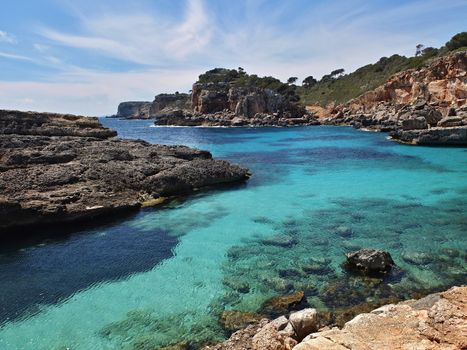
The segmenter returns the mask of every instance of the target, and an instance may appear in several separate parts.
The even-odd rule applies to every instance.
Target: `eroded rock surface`
[[[0,227],[2,231],[24,225],[72,221],[79,219],[91,218],[120,210],[138,209],[143,203],[158,198],[187,193],[203,187],[243,181],[248,178],[248,170],[221,160],[214,160],[209,152],[178,146],[153,145],[143,141],[124,140],[115,137],[116,132],[102,126],[97,119],[68,115],[12,111],[0,111]]]
[[[209,126],[278,126],[311,125],[319,124],[314,116],[303,107],[298,104],[290,102],[282,95],[272,90],[255,87],[237,87],[224,82],[220,83],[197,83],[193,85],[191,99],[191,109],[186,108],[173,110],[170,114],[156,116],[156,125],[173,125],[194,126],[198,125]]]
[[[445,292],[433,294],[421,299],[386,305],[370,312],[361,314],[346,323],[342,329],[323,326],[326,320],[320,320],[320,314],[313,309],[307,309],[293,313],[288,316],[282,316],[272,321],[264,319],[257,324],[249,326],[236,332],[225,342],[217,345],[207,346],[204,350],[350,350],[405,350],[409,349],[426,350],[459,350],[467,348],[467,287],[454,287]],[[308,331],[312,333],[304,336]]]
[[[331,116],[322,120],[323,124],[345,125],[379,131],[390,132],[394,139],[405,143],[427,145],[467,145],[467,52],[463,51],[435,59],[425,67],[417,70],[411,69],[394,75],[386,83],[374,90],[335,108],[331,112]]]

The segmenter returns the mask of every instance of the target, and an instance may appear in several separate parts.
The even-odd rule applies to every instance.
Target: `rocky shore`
[[[362,128],[377,131],[389,132],[392,138],[403,143],[425,145],[444,145],[463,146],[467,145],[467,51],[462,51],[443,57],[434,59],[429,65],[420,69],[412,69],[396,74],[380,87],[344,104],[331,109],[329,117],[321,119],[322,124],[335,125],[350,125],[356,128]]]
[[[184,194],[206,187],[245,181],[249,176],[248,170],[221,160],[214,160],[209,152],[178,146],[153,145],[139,140],[126,140],[118,138],[116,132],[102,126],[97,119],[78,116],[1,110],[0,115],[0,229],[2,233],[22,226],[69,222],[92,219],[107,214],[138,209],[142,206],[159,203],[166,197]]]
[[[290,313],[272,320],[255,318],[249,315],[250,325],[233,333],[229,339],[221,344],[206,346],[204,350],[341,350],[349,349],[356,350],[384,349],[399,350],[405,349],[432,350],[458,350],[467,348],[467,286],[452,288],[444,292],[432,294],[418,300],[411,300],[398,303],[385,305],[370,312],[361,314],[349,321],[341,328],[329,325],[327,317],[315,309],[310,308]]]
[[[297,102],[293,102],[284,95],[272,89],[249,85],[237,85],[238,81],[229,81],[229,74],[237,74],[239,79],[243,76],[239,72],[222,69],[215,69],[203,75],[209,81],[205,82],[198,82],[193,85],[191,94],[178,93],[157,95],[152,103],[148,102],[124,102],[119,105],[116,117],[130,119],[154,119],[156,125],[186,126],[277,126],[318,125],[317,118]],[[288,88],[288,86],[275,80],[274,84],[281,84]]]

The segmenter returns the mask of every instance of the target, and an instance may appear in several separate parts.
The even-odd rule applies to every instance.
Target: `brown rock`
[[[261,309],[263,314],[272,315],[274,316],[284,314],[292,310],[293,310],[305,300],[305,295],[303,291],[299,291],[292,294],[281,296],[274,297],[266,301],[263,305]]]
[[[227,330],[231,331],[235,331],[246,327],[251,324],[257,324],[265,317],[256,313],[230,310],[226,310],[221,313],[220,321],[223,327]]]
[[[408,349],[433,350],[458,350],[467,348],[467,287],[455,287],[443,293],[432,295],[417,301],[408,301],[393,305],[387,305],[366,314],[362,314],[347,322],[342,331],[336,328],[312,334],[293,350],[312,350],[323,349],[336,350],[349,349],[362,350],[383,349],[404,350]]]

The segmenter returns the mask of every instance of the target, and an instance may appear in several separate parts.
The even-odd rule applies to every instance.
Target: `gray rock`
[[[401,126],[402,125],[403,130],[425,129],[427,129],[427,122],[425,118],[423,117],[417,117],[415,118],[402,120]]]
[[[149,118],[149,111],[151,107],[151,102],[137,101],[129,101],[127,102],[123,102],[119,104],[116,116],[120,118],[137,119],[145,119]]]
[[[143,141],[124,140],[116,138],[116,132],[102,126],[97,119],[77,116],[0,110],[0,199],[0,227],[1,233],[24,225],[72,222],[78,220],[91,219],[108,214],[136,209],[143,205],[160,202],[165,197],[183,194],[205,187],[247,180],[248,170],[219,160],[214,160],[209,152],[178,146],[153,145]]]
[[[394,261],[389,253],[381,250],[373,249],[362,249],[357,251],[346,254],[347,260],[345,265],[349,269],[361,272],[368,275],[375,274],[385,273],[389,271],[394,265]]]
[[[437,124],[438,127],[449,127],[462,126],[463,124],[463,120],[461,117],[455,116],[449,116],[451,117],[446,117],[440,120]]]

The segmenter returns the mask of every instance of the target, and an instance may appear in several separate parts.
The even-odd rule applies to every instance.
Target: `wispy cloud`
[[[2,57],[10,59],[26,61],[31,61],[31,62],[35,61],[31,58],[26,56],[11,53],[1,52],[0,52],[0,57]]]
[[[18,42],[17,41],[16,38],[11,34],[4,31],[0,30],[0,42],[5,42],[13,44]]]
[[[127,60],[134,63],[149,65],[157,65],[164,61],[171,61],[175,59],[183,60],[189,55],[198,53],[209,44],[212,34],[212,29],[202,0],[188,0],[185,11],[185,17],[182,21],[176,20],[169,21],[168,19],[158,17],[157,14],[149,14],[140,12],[121,14],[107,14],[103,16],[81,16],[81,25],[84,35],[69,34],[46,28],[41,29],[40,33],[46,38],[62,45],[90,50],[99,51],[111,57]]]
[[[170,1],[135,0],[130,3],[124,0],[80,1],[63,0],[61,9],[71,25],[45,20],[35,28],[27,49],[18,43],[16,53],[0,52],[0,57],[22,61],[31,61],[30,70],[37,74],[35,82],[24,71],[24,63],[18,64],[18,81],[0,81],[0,107],[31,109],[88,114],[111,114],[121,100],[152,100],[155,93],[188,90],[199,74],[208,69],[219,67],[235,68],[241,66],[251,73],[276,76],[283,80],[291,76],[304,77],[312,75],[318,78],[336,68],[351,71],[363,65],[395,53],[408,55],[413,54],[416,43],[439,47],[460,28],[465,31],[465,21],[461,15],[467,8],[466,0],[416,0],[394,4],[382,1],[348,0],[324,1],[292,0],[252,0],[234,1],[198,0]],[[4,38],[16,39],[8,33],[0,31],[0,41]]]

